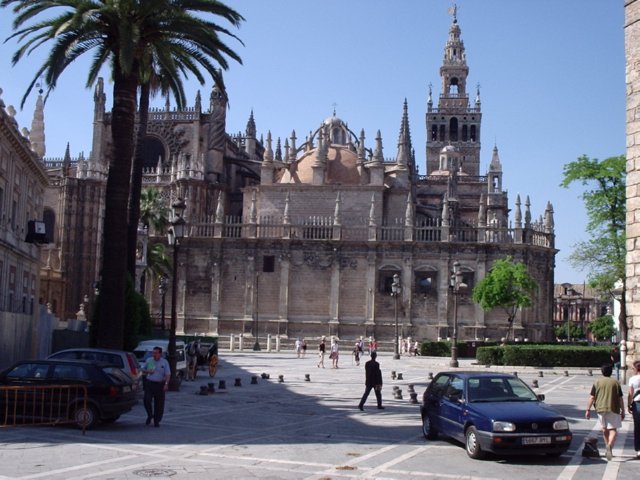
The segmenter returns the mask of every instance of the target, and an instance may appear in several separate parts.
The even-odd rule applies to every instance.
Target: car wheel
[[[465,445],[468,456],[474,459],[480,459],[484,458],[485,452],[481,449],[479,441],[477,429],[473,426],[469,426],[465,433]]]
[[[102,419],[102,423],[107,424],[111,424],[116,422],[120,417],[120,415],[114,417],[104,418]]]
[[[430,415],[424,414],[422,420],[422,431],[425,438],[429,440],[433,440],[437,439],[438,433],[436,429],[434,428],[429,416]]]
[[[81,404],[73,410],[72,418],[76,425],[80,428],[91,429],[97,424],[99,420],[98,411],[94,406],[90,405],[85,406]]]

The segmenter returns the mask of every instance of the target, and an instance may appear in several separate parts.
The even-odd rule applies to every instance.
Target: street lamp
[[[570,343],[570,335],[571,321],[571,317],[574,313],[575,311],[575,303],[576,302],[572,301],[570,303],[569,314],[567,317],[567,332],[566,330],[567,338],[567,343]]]
[[[166,328],[165,323],[165,299],[167,291],[169,277],[165,274],[163,274],[160,276],[158,289],[161,296],[161,328],[164,333]]]
[[[393,296],[395,301],[394,304],[395,329],[394,352],[394,356],[393,358],[397,360],[400,359],[399,347],[398,326],[398,298],[401,293],[402,287],[401,287],[399,275],[397,273],[393,275],[393,281],[391,287],[391,296]]]
[[[176,367],[177,362],[176,347],[177,310],[176,309],[177,300],[178,272],[178,256],[181,239],[184,237],[185,229],[185,222],[183,215],[186,205],[182,198],[180,198],[172,205],[173,215],[173,220],[168,232],[168,242],[173,248],[172,289],[171,322],[169,335],[168,356],[171,373],[171,378],[169,384],[169,391],[178,391],[180,382],[177,376]]]
[[[448,366],[456,368],[459,367],[457,346],[458,334],[458,317],[457,312],[458,302],[458,298],[461,288],[466,288],[467,286],[463,281],[463,275],[460,267],[460,263],[456,260],[453,265],[452,275],[450,277],[450,283],[449,287],[453,295],[454,303],[453,331],[451,349],[451,359]]]

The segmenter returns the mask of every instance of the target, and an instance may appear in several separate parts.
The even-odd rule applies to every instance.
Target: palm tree
[[[145,188],[140,194],[139,209],[140,213],[139,220],[143,225],[150,229],[153,229],[153,233],[157,235],[162,235],[169,222],[169,209],[167,204],[161,196],[161,191],[157,188]]]
[[[8,38],[16,38],[22,43],[12,57],[14,64],[42,45],[52,43],[48,57],[38,69],[23,98],[23,103],[40,77],[44,76],[48,95],[55,87],[63,71],[80,56],[93,51],[93,60],[88,73],[87,86],[91,87],[96,81],[103,67],[108,66],[113,80],[113,105],[111,117],[112,138],[106,191],[101,279],[101,301],[98,307],[96,340],[100,347],[122,348],[124,341],[125,297],[127,266],[127,233],[127,208],[129,200],[137,93],[143,79],[141,72],[149,58],[149,49],[155,52],[153,57],[161,72],[172,72],[167,81],[181,91],[180,75],[190,71],[200,80],[199,68],[203,68],[215,79],[220,78],[213,62],[223,65],[230,50],[221,43],[218,33],[226,31],[205,18],[206,14],[217,15],[223,5],[216,0],[51,0],[35,1],[1,0],[0,7],[14,6],[14,33]],[[244,19],[238,14],[238,22]]]

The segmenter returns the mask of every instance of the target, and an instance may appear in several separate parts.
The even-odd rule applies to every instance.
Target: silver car
[[[124,351],[107,349],[91,348],[73,348],[59,351],[52,354],[47,357],[48,359],[85,360],[93,360],[111,364],[118,367],[126,373],[132,378],[134,391],[138,391],[141,387],[142,374],[137,361],[133,353]]]

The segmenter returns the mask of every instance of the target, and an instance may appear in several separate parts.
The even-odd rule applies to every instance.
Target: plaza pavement
[[[316,368],[317,358],[312,349],[305,358],[298,359],[293,352],[221,352],[221,364],[214,383],[218,388],[220,378],[226,381],[227,389],[204,396],[198,395],[199,387],[211,381],[203,370],[195,382],[183,382],[180,392],[168,394],[164,420],[159,428],[144,426],[145,413],[141,403],[114,424],[101,426],[83,434],[71,426],[0,429],[0,479],[49,479],[53,480],[169,478],[174,479],[280,479],[334,480],[364,478],[369,479],[569,479],[597,478],[627,480],[639,478],[640,462],[634,458],[631,421],[626,420],[615,449],[613,461],[583,458],[580,454],[585,436],[597,433],[594,420],[586,421],[583,416],[590,386],[594,379],[583,369],[558,370],[544,369],[543,377],[538,376],[538,368],[501,368],[507,371],[517,371],[525,382],[540,381],[538,392],[546,394],[547,400],[569,418],[574,434],[572,449],[560,458],[520,457],[475,461],[468,458],[461,444],[445,440],[426,442],[421,433],[419,406],[411,403],[407,385],[414,384],[420,400],[429,373],[448,369],[448,359],[404,356],[398,361],[385,352],[379,355],[384,380],[383,399],[385,410],[375,409],[375,396],[371,395],[363,413],[356,408],[364,387],[364,361],[356,367],[350,355],[342,354],[338,369],[332,369],[327,355],[324,369]],[[460,369],[485,369],[462,359]],[[401,387],[403,399],[393,399],[393,386]],[[391,380],[391,370],[404,374],[402,380]],[[250,384],[251,376],[258,376],[258,384]],[[271,376],[267,381],[259,377],[263,372]],[[243,386],[234,387],[236,377]]]

